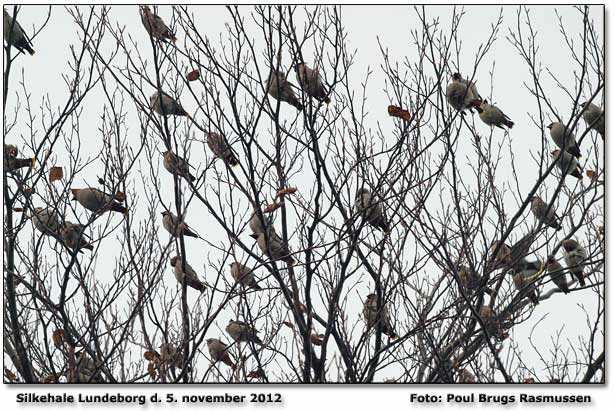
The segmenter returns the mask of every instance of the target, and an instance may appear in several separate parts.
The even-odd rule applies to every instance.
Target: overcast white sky
[[[537,168],[527,151],[538,152],[541,147],[540,134],[527,113],[536,111],[536,104],[522,83],[530,80],[527,66],[506,38],[507,30],[516,26],[517,6],[465,6],[466,14],[460,29],[463,41],[460,65],[462,72],[472,68],[478,44],[485,41],[485,34],[503,11],[503,25],[495,45],[479,68],[476,76],[481,94],[492,98],[516,123],[511,133],[513,150],[519,161],[518,168],[523,192],[535,183]],[[342,10],[342,19],[347,30],[350,49],[359,49],[351,76],[359,83],[369,68],[374,71],[368,86],[370,120],[374,129],[380,124],[384,131],[392,130],[393,125],[384,114],[389,101],[383,90],[384,76],[380,67],[382,60],[377,39],[389,49],[392,60],[412,59],[415,48],[410,45],[410,30],[418,27],[414,11],[410,6],[344,6]],[[34,106],[38,107],[43,96],[50,98],[52,106],[62,104],[68,91],[61,74],[66,72],[70,44],[76,41],[74,23],[63,7],[53,7],[50,26],[34,40],[35,56],[19,57],[13,68],[11,93],[15,93],[21,69]],[[530,6],[530,14],[538,32],[541,62],[564,84],[572,84],[574,74],[557,25],[556,9],[561,16],[569,34],[578,33],[582,27],[578,12],[568,6]],[[592,312],[596,304],[596,296],[589,290],[566,296],[559,294],[540,304],[533,316],[545,319],[533,332],[534,341],[549,341],[561,329],[563,338],[575,340],[580,335],[586,335],[585,314],[581,306]],[[87,98],[80,127],[83,158],[96,156],[102,148],[100,138],[101,90],[96,90]],[[228,21],[228,14],[221,6],[191,6],[202,26],[203,34],[215,40],[224,30],[224,23]],[[135,41],[149,46],[149,40],[140,20],[137,6],[113,6],[110,19],[125,26]],[[187,221],[198,232],[207,233],[210,241],[221,244],[228,240],[211,228],[212,221],[202,217],[202,210],[189,210]],[[46,16],[47,8],[42,6],[23,6],[18,19],[26,31],[31,31],[32,24],[39,26]],[[569,117],[572,108],[566,95],[551,81],[544,82],[561,116]],[[526,352],[525,359],[530,363],[539,359],[522,337],[528,335],[536,321],[531,320],[513,329],[516,340]],[[105,257],[97,263],[97,275],[101,278],[112,269],[108,262],[121,245],[109,237],[104,246]],[[187,238],[186,245],[192,266],[206,273],[205,260],[199,262],[197,256],[203,255],[202,243]],[[94,163],[81,172],[75,181],[80,185],[94,184],[100,172]],[[450,25],[451,6],[431,6],[426,9],[429,16],[438,16],[445,27]],[[591,9],[591,17],[601,33],[603,7],[596,6]],[[139,124],[135,116],[133,125],[127,120],[130,138],[139,143]],[[225,313],[218,321],[220,331],[212,331],[212,336],[225,335],[222,330],[232,313]],[[160,6],[159,14],[169,22],[172,14],[170,6]],[[188,112],[194,112],[197,102],[185,97],[182,101]],[[29,135],[29,129],[16,129],[10,137],[10,142],[19,142],[18,133]],[[56,153],[59,164],[67,160],[65,148],[59,147]],[[10,93],[6,112],[13,112],[16,100]],[[173,178],[162,170],[160,177],[169,187]],[[175,281],[169,270],[166,281],[170,286]],[[376,380],[381,381],[390,374],[384,372],[377,375]],[[192,162],[199,164],[199,154],[193,154]],[[366,284],[360,292],[363,296],[370,287]],[[472,148],[468,145],[466,155],[471,156]],[[489,74],[493,69],[493,90]],[[360,311],[361,301],[356,300],[356,308]],[[182,31],[176,34],[182,43]],[[503,131],[497,130],[494,134],[503,136]],[[166,241],[167,232],[161,231]],[[301,180],[295,183],[301,188]]]

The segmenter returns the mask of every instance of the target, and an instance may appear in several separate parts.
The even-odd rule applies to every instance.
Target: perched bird
[[[506,268],[511,264],[511,247],[504,243],[500,246],[496,256],[496,248],[498,244],[498,241],[494,241],[489,250],[488,269],[490,271]]]
[[[557,261],[553,255],[549,255],[547,261],[547,271],[551,279],[556,286],[562,291],[566,294],[570,292],[567,282],[566,273],[561,264]]]
[[[383,231],[389,231],[389,225],[384,215],[380,202],[376,200],[370,191],[366,188],[362,188],[357,191],[355,199],[355,207],[365,220],[371,225]]]
[[[258,337],[257,332],[254,328],[244,322],[232,320],[231,319],[225,329],[227,332],[235,342],[253,342],[257,344],[262,344],[262,340]]]
[[[35,53],[29,38],[25,33],[20,24],[7,12],[6,7],[3,10],[4,39],[7,44],[16,48],[20,53],[24,53],[25,49],[30,55],[34,55]]]
[[[512,269],[514,284],[523,297],[527,296],[535,304],[539,304],[539,298],[538,291],[533,281],[538,278],[543,271],[543,264],[539,261],[528,261],[524,258],[523,260],[517,263],[513,270]]]
[[[184,284],[184,280],[186,280],[188,286],[202,292],[205,290],[205,285],[199,280],[198,276],[193,268],[186,262],[185,265],[185,271],[182,267],[182,260],[179,256],[175,256],[170,259],[170,264],[174,269],[174,273],[177,281],[182,285]]]
[[[263,290],[258,284],[254,275],[253,270],[246,266],[237,262],[230,263],[231,270],[231,274],[234,279],[236,283],[240,283],[243,287],[252,289],[257,290]]]
[[[150,108],[157,113],[164,116],[168,115],[185,116],[189,116],[189,114],[187,113],[179,102],[167,94],[161,91],[155,93],[150,96]]]
[[[160,17],[152,12],[149,6],[140,6],[141,21],[146,30],[150,36],[158,40],[165,41],[169,40],[173,42],[177,40],[174,33],[171,30]]]
[[[223,342],[218,339],[210,338],[205,341],[207,341],[208,349],[212,360],[216,363],[221,361],[232,368],[234,371],[235,366],[229,354],[228,349],[229,347]]]
[[[382,329],[382,333],[388,336],[392,339],[397,339],[398,337],[390,321],[389,312],[385,303],[381,301],[381,308],[380,313],[378,312],[377,299],[377,294],[372,293],[367,296],[366,300],[364,303],[363,314],[369,329],[376,327],[378,322],[380,323]]]
[[[169,211],[165,211],[161,212],[163,223],[163,227],[174,237],[178,237],[182,235],[192,237],[198,237],[198,234],[193,231],[186,223],[182,221],[176,216]]]
[[[459,370],[459,383],[466,384],[472,384],[476,383],[476,377],[467,368],[463,368]]]
[[[263,226],[263,221],[269,229],[273,229],[272,222],[270,217],[263,213],[259,213],[255,208],[249,222],[249,227],[253,233],[252,236],[256,239],[259,233],[265,232],[265,226]],[[262,215],[263,220],[260,219]]]
[[[464,265],[460,265],[457,269],[457,272],[462,286],[466,289],[471,290],[475,290],[481,288],[481,279],[479,275],[468,267]],[[484,289],[485,293],[490,293],[492,290],[486,287]]]
[[[165,365],[169,368],[174,369],[178,368],[182,368],[182,355],[172,343],[164,343],[159,346],[160,354],[160,362]]]
[[[564,259],[570,271],[577,279],[582,287],[586,285],[583,273],[584,269],[583,263],[588,257],[587,252],[575,239],[569,239],[562,242]]]
[[[605,116],[604,112],[601,108],[594,104],[590,102],[586,102],[581,104],[582,109],[583,107],[583,112],[582,116],[587,125],[596,131],[601,135],[603,140],[605,136]]]
[[[172,174],[176,174],[187,179],[191,181],[195,181],[196,179],[190,172],[190,166],[188,162],[183,158],[176,155],[171,151],[165,151],[163,154],[163,164],[166,170]]]
[[[552,160],[553,162],[557,162],[557,164],[560,169],[564,174],[573,176],[579,179],[583,179],[582,173],[582,169],[579,164],[577,159],[572,155],[566,151],[560,152],[562,151],[558,149],[551,152]]]
[[[547,209],[547,204],[538,196],[533,196],[531,204],[531,210],[535,217],[541,222],[548,226],[557,230],[558,231],[562,229],[560,222],[559,224],[560,219],[553,208]]]
[[[529,254],[531,248],[534,242],[535,236],[534,232],[530,232],[525,235],[519,240],[511,247],[510,256],[510,263],[514,269],[518,271],[517,265],[526,263],[525,257]]]
[[[330,103],[330,99],[328,96],[321,77],[320,77],[318,69],[311,69],[304,63],[298,63],[295,68],[297,80],[302,90],[309,96],[321,102],[328,104]]]
[[[286,102],[295,107],[300,111],[303,109],[303,106],[297,97],[293,89],[294,86],[289,82],[288,82],[283,74],[276,70],[272,70],[269,77],[267,87],[269,95],[278,100]]]
[[[85,351],[80,351],[76,356],[76,383],[105,383],[101,370],[102,366],[95,363]]]
[[[35,208],[31,210],[28,216],[37,230],[46,235],[56,236],[59,235],[62,225],[58,212],[52,208],[35,207]]]
[[[561,122],[553,122],[547,126],[550,131],[551,138],[560,149],[564,149],[571,154],[577,158],[581,158],[581,153],[580,148],[576,140],[573,132],[565,127]]]
[[[18,149],[15,145],[9,144],[4,144],[4,169],[7,171],[12,172],[21,168],[26,167],[34,167],[35,163],[35,158],[17,158],[18,153]]]
[[[446,91],[447,102],[455,109],[459,111],[462,111],[473,106],[473,102],[478,100],[483,101],[477,90],[475,82],[470,83],[469,81],[464,79],[459,73],[454,73],[451,81],[448,85]]]
[[[273,228],[269,228],[268,233],[262,232],[259,234],[254,234],[251,236],[256,236],[258,246],[264,254],[273,260],[284,260],[290,264],[294,264],[294,260],[288,247],[284,242],[282,238],[277,234]]]
[[[503,125],[511,129],[515,123],[496,106],[489,104],[485,98],[480,104],[477,108],[479,115],[480,119],[486,124],[490,126],[495,126],[499,128],[504,129]]]
[[[227,164],[233,167],[237,166],[239,163],[237,158],[228,142],[224,136],[218,133],[214,132],[209,132],[207,138],[207,143],[209,147],[215,156],[221,159]]]
[[[96,213],[102,213],[108,211],[112,211],[126,214],[129,210],[114,199],[116,198],[95,188],[88,187],[81,189],[71,189],[73,197],[72,200],[77,201],[85,208]]]
[[[92,251],[94,248],[92,244],[88,242],[88,240],[84,233],[85,226],[79,224],[75,224],[67,221],[59,231],[60,237],[63,243],[68,249],[72,250],[76,250],[82,253],[81,249],[86,249]]]

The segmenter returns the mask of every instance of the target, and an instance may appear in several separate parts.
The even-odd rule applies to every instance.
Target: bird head
[[[169,211],[165,210],[166,211],[162,211],[161,214],[162,216],[166,216],[170,214]]]
[[[556,157],[559,156],[560,152],[560,150],[558,149],[554,150],[551,153],[552,157]]]
[[[547,127],[548,129],[552,129],[555,125],[557,123],[554,122],[550,123]]]
[[[254,239],[258,239],[259,238],[259,234],[253,233],[252,233],[248,235]]]
[[[170,265],[173,267],[175,267],[179,258],[179,256],[176,256],[172,257],[170,261]]]
[[[10,158],[14,158],[17,156],[18,152],[18,150],[16,146],[10,144],[8,145],[6,144],[4,145],[5,155]]]
[[[208,345],[215,342],[217,340],[214,338],[208,338],[206,341]]]
[[[72,201],[77,200],[78,193],[82,190],[80,189],[71,189],[71,192],[73,196]]]
[[[365,188],[361,188],[357,191],[356,196],[357,197],[359,197],[364,194],[368,194],[370,193],[369,189]]]
[[[552,264],[556,262],[555,256],[553,255],[549,255],[547,258],[547,264]]]
[[[562,245],[565,250],[569,252],[573,251],[578,247],[578,243],[576,240],[572,239],[570,239],[562,241]]]
[[[452,77],[453,79],[453,80],[457,81],[461,80],[461,76],[460,73],[456,72],[457,73],[454,73]]]
[[[376,298],[377,297],[375,293],[371,293],[367,295],[367,299],[369,300],[372,300]]]

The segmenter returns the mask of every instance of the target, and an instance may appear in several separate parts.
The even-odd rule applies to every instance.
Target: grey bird
[[[269,95],[278,100],[286,102],[295,107],[300,111],[303,109],[303,106],[297,97],[293,89],[293,85],[287,81],[286,77],[280,72],[276,70],[272,70],[269,76],[267,88]]]
[[[488,267],[489,272],[500,269],[506,268],[510,266],[511,262],[511,247],[504,243],[501,245],[496,255],[495,253],[498,242],[496,241],[492,243],[492,244],[489,250]]]
[[[59,235],[62,225],[58,211],[52,208],[36,207],[30,211],[28,216],[37,230],[46,235],[56,236]]]
[[[150,96],[150,108],[157,113],[164,116],[170,115],[181,116],[186,116],[190,117],[189,115],[179,102],[167,94],[163,92],[156,92]]]
[[[368,329],[376,327],[378,322],[380,322],[382,333],[388,336],[392,339],[397,339],[398,337],[391,323],[387,306],[383,301],[382,303],[380,313],[378,312],[377,295],[373,293],[367,296],[363,309],[363,315],[367,323]]]
[[[357,191],[355,199],[355,207],[364,220],[368,222],[371,225],[382,231],[389,231],[389,225],[384,215],[381,204],[367,188],[362,188]]]
[[[295,69],[297,80],[301,88],[308,96],[326,104],[330,104],[330,99],[328,96],[321,77],[318,70],[309,68],[305,63],[298,63],[295,67]]]
[[[10,144],[4,144],[4,169],[9,172],[13,172],[21,168],[28,167],[34,167],[35,163],[35,158],[16,158],[19,152],[17,146]]]
[[[228,345],[218,339],[213,338],[209,338],[206,340],[211,359],[214,363],[223,362],[234,370],[235,369],[235,365],[232,360],[228,351]]]
[[[603,109],[594,104],[590,102],[586,102],[581,104],[582,109],[583,107],[583,112],[582,116],[587,125],[596,131],[600,134],[603,140],[605,136],[605,114]]]
[[[565,127],[561,122],[553,122],[546,127],[550,130],[550,135],[552,139],[555,143],[560,149],[564,149],[571,154],[577,158],[581,158],[581,153],[580,148],[577,142],[573,132]]]
[[[188,286],[202,292],[205,290],[205,285],[200,281],[196,272],[186,261],[185,266],[185,270],[182,266],[182,260],[179,256],[175,256],[170,259],[170,264],[174,269],[174,273],[175,277],[179,284],[183,285],[185,280]]]
[[[243,287],[252,289],[257,290],[263,290],[258,284],[254,275],[253,270],[245,265],[241,264],[237,262],[230,263],[231,274],[236,283],[240,283]]]
[[[163,154],[163,164],[166,170],[172,174],[180,176],[185,178],[191,181],[195,181],[196,179],[190,172],[190,166],[188,162],[183,158],[176,155],[171,151],[165,151]]]
[[[174,237],[185,236],[194,237],[198,237],[198,234],[191,229],[186,223],[179,219],[179,218],[169,211],[165,210],[166,211],[161,212],[163,223],[163,227]]]
[[[556,229],[558,231],[562,229],[560,222],[559,224],[560,219],[557,215],[555,211],[552,207],[548,209],[548,205],[538,196],[533,196],[531,204],[531,210],[535,217],[541,222],[549,227]]]
[[[116,201],[114,197],[95,188],[89,188],[77,189],[71,189],[73,197],[72,200],[76,201],[88,210],[97,213],[102,213],[109,211],[118,212],[124,214],[128,212],[127,208]]]
[[[294,260],[291,255],[290,250],[281,237],[276,233],[274,229],[270,228],[267,233],[263,232],[257,235],[257,244],[263,254],[274,260],[283,260],[291,264],[294,264]],[[256,234],[252,235],[256,237]]]
[[[507,115],[502,112],[497,106],[489,104],[485,98],[477,108],[476,108],[479,113],[480,119],[486,124],[490,126],[495,126],[499,128],[504,129],[503,125],[511,129],[514,124]]]
[[[15,47],[20,53],[25,54],[24,51],[28,52],[31,56],[35,54],[31,41],[24,31],[20,24],[7,12],[6,8],[3,8],[4,41],[9,45]]]
[[[76,375],[77,383],[104,383],[105,381],[102,375],[101,366],[96,364],[84,350],[76,354]]]
[[[264,222],[266,226],[272,228],[272,224],[271,217],[261,212],[260,215],[257,209],[254,209],[249,222],[249,228],[251,229],[253,238],[257,238],[258,234],[265,232],[265,227],[262,222]]]
[[[216,157],[221,159],[227,164],[234,167],[240,164],[232,149],[230,145],[224,136],[218,133],[214,132],[209,132],[207,138],[207,144]]]
[[[174,33],[172,31],[158,15],[154,14],[151,10],[149,6],[140,6],[140,10],[141,20],[143,25],[150,36],[158,40],[167,41],[169,40],[173,42],[177,40]]]
[[[560,290],[566,294],[570,292],[567,282],[566,276],[566,272],[562,266],[555,258],[553,255],[549,255],[547,261],[547,271],[550,277],[553,282]]]
[[[483,101],[477,90],[475,82],[470,82],[462,77],[460,73],[454,73],[451,81],[448,85],[446,91],[447,103],[457,110],[462,111],[472,107],[476,100]]]
[[[252,342],[258,344],[262,344],[262,340],[258,337],[257,332],[254,328],[244,322],[233,320],[231,319],[225,329],[226,331],[231,337],[235,342]]]
[[[93,245],[89,242],[87,237],[84,232],[85,226],[78,224],[73,223],[66,221],[63,226],[59,231],[61,240],[64,245],[70,250],[75,250],[82,253],[82,249],[86,249],[91,251],[94,249]]]
[[[582,174],[582,170],[579,164],[577,159],[567,151],[562,151],[558,149],[551,152],[552,161],[557,163],[557,165],[560,169],[565,175],[570,175],[579,179],[583,178]]]
[[[588,254],[584,247],[579,244],[577,240],[571,239],[562,241],[564,260],[571,274],[575,276],[581,286],[585,286],[586,284],[583,272],[584,272],[584,263],[588,258]]]

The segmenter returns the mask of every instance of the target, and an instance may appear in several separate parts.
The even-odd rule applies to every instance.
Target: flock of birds
[[[490,269],[508,269],[514,277],[514,283],[523,294],[538,304],[538,293],[532,282],[543,272],[544,266],[540,261],[530,261],[526,259],[533,240],[531,233],[511,247],[505,244],[491,248]],[[514,124],[499,108],[480,97],[475,82],[464,79],[459,73],[455,73],[446,89],[446,98],[449,105],[463,114],[467,110],[475,110],[486,125],[512,128]],[[27,215],[37,230],[44,234],[55,238],[72,252],[95,249],[92,243],[84,233],[86,226],[65,220],[56,207],[32,207]],[[279,260],[291,264],[295,263],[288,246],[276,232],[271,219],[266,217],[263,211],[256,206],[249,222],[251,233],[262,253],[272,260]],[[573,132],[560,122],[553,122],[548,127],[551,137],[558,148],[551,153],[552,159],[564,174],[582,178],[578,158],[582,155]],[[72,199],[96,215],[106,212],[128,213],[124,196],[110,194],[93,187],[71,189]],[[355,208],[364,223],[384,232],[391,230],[378,195],[363,187],[356,192]],[[295,65],[297,81],[304,95],[326,104],[330,103],[330,95],[317,69],[312,69],[302,62]],[[378,326],[383,333],[393,339],[397,338],[386,304],[373,293],[368,295],[364,303],[363,314],[370,329]],[[301,111],[303,107],[302,99],[295,93],[296,87],[289,82],[284,74],[273,67],[268,79],[267,91],[270,96]],[[20,52],[34,54],[32,43],[18,22],[4,8],[4,41]],[[140,6],[141,21],[152,39],[164,42],[176,42],[175,33],[147,6]],[[570,271],[584,287],[583,263],[587,258],[587,251],[573,238],[562,242],[564,259]],[[181,116],[192,118],[177,100],[160,90],[149,97],[150,110],[162,116]],[[169,260],[177,281],[202,292],[206,287],[192,267],[181,256],[175,255]],[[207,144],[214,155],[230,167],[239,165],[239,159],[224,136],[210,131],[207,136]],[[163,152],[163,166],[171,173],[192,182],[196,179],[187,160],[169,150]],[[230,320],[225,330],[235,342],[263,344],[256,330],[245,322]],[[557,230],[561,229],[560,219],[553,208],[548,206],[540,197],[534,196],[531,203],[531,211],[542,224]],[[162,226],[174,237],[200,237],[181,218],[166,209],[162,213]],[[234,280],[246,289],[261,290],[252,268],[234,261],[230,266],[230,273]],[[4,144],[4,170],[12,173],[22,168],[35,166],[35,158],[18,158],[18,149],[15,145]],[[605,126],[604,111],[590,102],[582,103],[583,117],[587,124],[604,138]],[[217,338],[208,338],[207,345],[213,362],[220,361],[234,368],[227,344]],[[566,294],[569,290],[564,269],[551,254],[547,260],[546,268],[553,282]],[[472,270],[460,265],[458,273],[462,285],[469,289],[484,287],[484,281]],[[79,359],[84,374],[91,382],[101,376],[93,371],[91,359]],[[479,314],[486,318],[494,315],[486,305]]]

